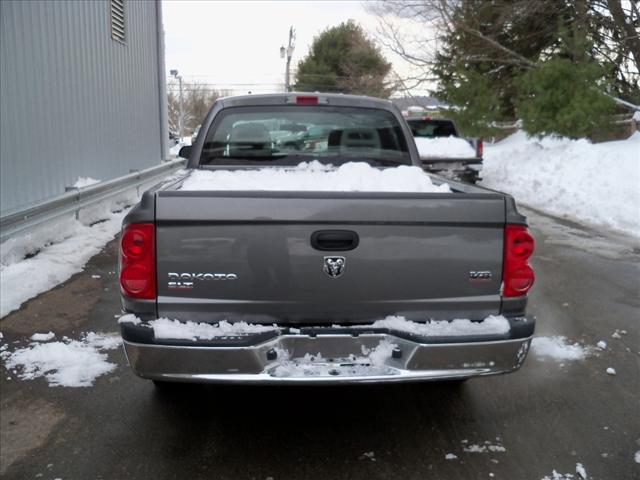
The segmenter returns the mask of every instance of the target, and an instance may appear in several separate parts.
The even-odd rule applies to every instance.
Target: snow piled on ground
[[[403,317],[397,316],[391,316],[373,323],[372,327],[384,328],[411,333],[421,336],[459,336],[485,334],[500,334],[509,332],[510,328],[508,320],[503,316],[490,316],[479,322],[463,319],[457,319],[450,321],[445,320],[439,321],[432,321],[425,323],[412,322]]]
[[[425,158],[435,157],[442,158],[474,158],[476,155],[474,148],[465,140],[458,137],[451,136],[449,137],[426,138],[418,137],[414,138],[420,157]]]
[[[54,232],[41,232],[18,238],[13,238],[2,244],[0,256],[0,289],[2,293],[0,300],[0,318],[17,309],[27,300],[58,285],[82,270],[89,259],[101,251],[104,245],[119,232],[123,218],[127,212],[123,211],[118,213],[110,213],[107,220],[90,226],[74,219],[68,219],[60,222],[53,228]],[[23,258],[30,254],[35,256],[29,258]],[[56,243],[49,244],[52,238]]]
[[[483,169],[483,185],[498,190],[513,194],[516,200],[550,213],[599,226],[605,226],[640,237],[640,131],[625,140],[593,144],[585,139],[574,140],[553,137],[531,138],[521,131],[494,145],[485,146]]]
[[[181,190],[266,191],[359,191],[382,192],[430,192],[447,193],[452,192],[447,184],[436,185],[431,181],[431,177],[418,167],[412,166],[400,166],[392,168],[378,169],[362,162],[350,162],[335,168],[316,161],[302,163],[295,167],[278,167],[244,170],[219,170],[215,171],[195,170],[182,184]]]
[[[583,346],[578,343],[571,344],[565,336],[554,336],[550,337],[534,337],[531,344],[531,352],[538,357],[549,358],[561,361],[566,361],[580,360],[584,359],[592,353],[592,348]]]
[[[13,352],[3,350],[0,356],[5,362],[6,368],[12,370],[21,380],[30,380],[44,376],[51,387],[61,386],[70,387],[87,387],[92,386],[95,379],[115,369],[116,365],[107,361],[107,354],[101,351],[118,348],[121,344],[121,338],[114,334],[99,334],[90,331],[79,341],[66,338],[62,341],[47,343],[33,343],[27,347],[17,349]]]
[[[74,184],[73,187],[78,188],[84,188],[101,182],[101,180],[94,179],[90,177],[78,177],[78,178]]]

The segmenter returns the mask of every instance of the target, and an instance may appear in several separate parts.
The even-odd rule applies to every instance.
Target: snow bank
[[[84,188],[101,182],[101,180],[94,179],[90,177],[78,177],[78,178],[74,184],[73,187],[78,188]]]
[[[363,191],[386,192],[434,192],[447,193],[451,191],[447,184],[435,185],[424,171],[418,167],[408,166],[400,166],[392,168],[378,169],[361,162],[349,162],[336,168],[314,161],[309,163],[302,163],[292,168],[276,167],[246,170],[222,170],[216,171],[196,170],[185,180],[181,188],[183,190],[226,190],[291,191]]]
[[[592,353],[591,347],[585,347],[577,343],[570,344],[565,336],[554,336],[552,337],[536,337],[532,340],[531,347],[532,353],[539,357],[546,357],[561,361],[566,360],[582,360]]]
[[[9,354],[2,356],[6,361],[6,369],[17,369],[18,378],[25,380],[30,380],[44,376],[48,382],[50,386],[83,387],[92,386],[95,379],[115,369],[116,365],[107,361],[107,354],[100,351],[117,348],[121,343],[120,337],[116,335],[105,335],[88,332],[81,341],[67,339],[63,342],[37,343],[25,348],[20,348]]]
[[[96,254],[119,232],[122,220],[127,212],[123,211],[119,213],[111,213],[106,221],[88,226],[74,219],[69,219],[61,222],[53,228],[61,234],[52,233],[57,243],[47,245],[46,232],[34,234],[19,238],[13,238],[2,244],[0,271],[0,318],[17,309],[27,300],[58,285],[82,270],[87,261]],[[33,257],[24,259],[25,255],[36,253]]]
[[[627,140],[593,144],[584,139],[572,140],[564,138],[546,137],[540,139],[528,138],[524,132],[517,132],[499,143],[485,146],[483,177],[483,185],[513,194],[517,200],[534,207],[553,214],[600,226],[606,226],[640,237],[640,133],[636,133]]]
[[[162,318],[148,323],[153,329],[155,338],[184,339],[196,341],[197,340],[210,340],[214,338],[232,336],[245,335],[277,330],[275,326],[254,325],[243,322],[230,323],[226,321],[222,321],[217,324],[198,323],[189,321],[183,322]]]
[[[414,138],[419,154],[421,158],[437,157],[444,158],[474,158],[476,155],[474,148],[465,140],[458,137],[451,136],[449,137],[426,138],[416,137]]]
[[[510,328],[508,320],[503,316],[490,316],[486,318],[481,322],[477,322],[465,319],[457,319],[450,321],[432,321],[425,323],[421,323],[409,321],[403,317],[395,316],[391,316],[384,319],[374,322],[373,327],[386,328],[410,333],[422,336],[457,336],[487,334],[500,334],[509,332]]]

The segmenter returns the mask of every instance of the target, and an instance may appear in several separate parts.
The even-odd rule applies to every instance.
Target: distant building
[[[117,0],[79,1],[34,0],[30,1],[1,0],[0,5],[0,213],[4,215],[19,211],[61,194],[81,176],[105,181],[125,175],[133,169],[142,169],[158,164],[167,157],[167,134],[163,36],[160,2],[156,0],[140,1]]]

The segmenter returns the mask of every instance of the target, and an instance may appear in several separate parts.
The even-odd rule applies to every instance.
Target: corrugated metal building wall
[[[162,139],[167,126],[163,126],[164,66],[159,1],[125,1],[125,44],[111,38],[111,1],[1,1],[0,5],[0,209],[2,214],[18,211],[64,192],[65,187],[73,185],[79,176],[108,180],[127,174],[132,169],[141,169],[160,163],[165,152]]]

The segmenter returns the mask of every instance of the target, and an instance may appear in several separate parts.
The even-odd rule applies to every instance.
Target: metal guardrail
[[[185,165],[185,159],[178,159],[165,162],[149,168],[131,173],[121,177],[86,187],[73,190],[23,210],[0,217],[0,243],[3,243],[10,238],[26,232],[30,229],[65,215],[78,214],[80,210],[96,204],[135,188],[139,189],[143,184],[150,184],[156,180],[160,182],[163,178]]]

